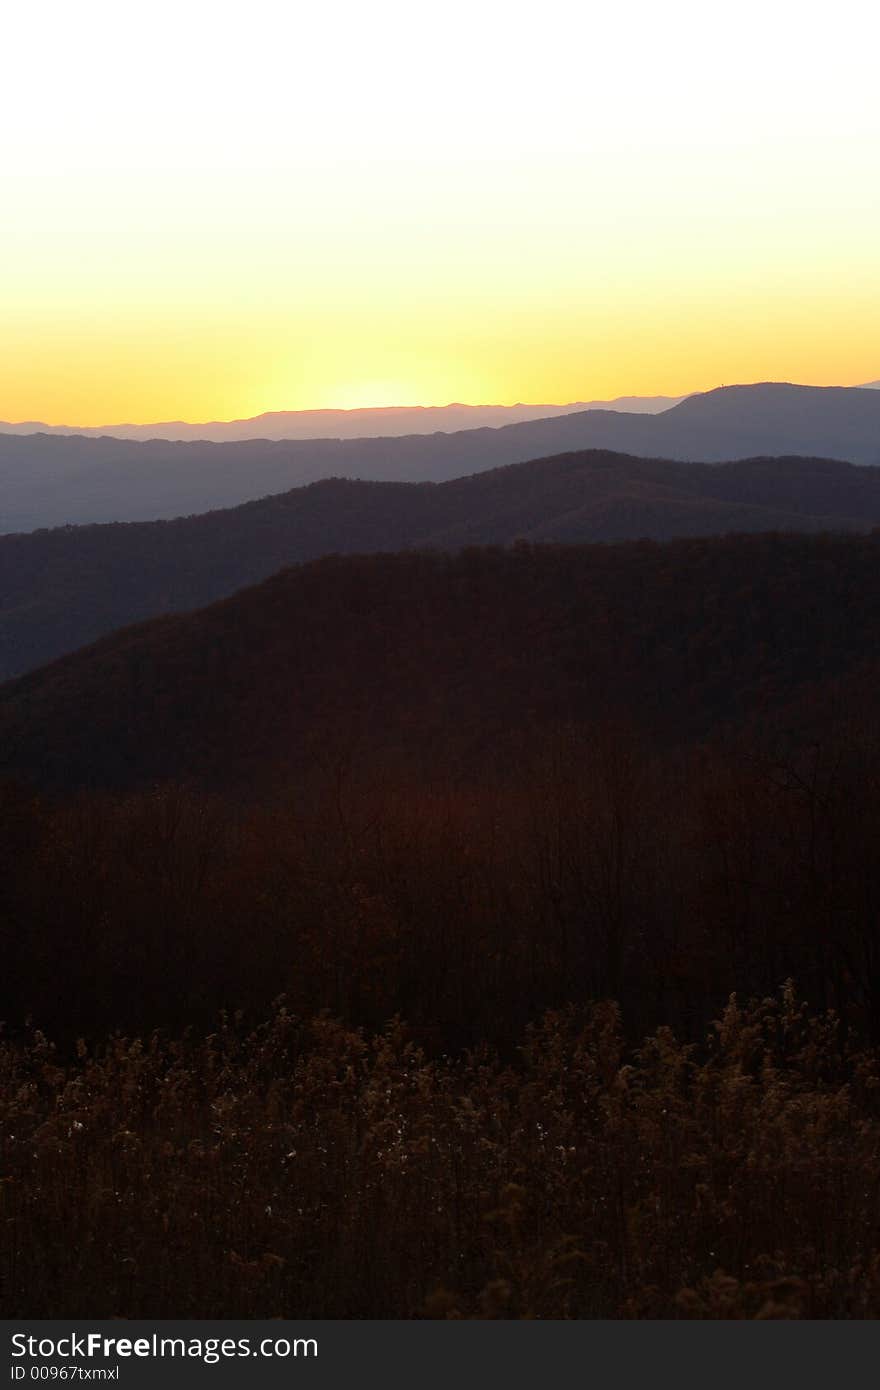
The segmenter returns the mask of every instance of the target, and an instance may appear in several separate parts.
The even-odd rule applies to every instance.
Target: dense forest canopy
[[[212,607],[131,627],[0,688],[0,1173],[9,1238],[0,1247],[2,1306],[9,1316],[662,1317],[876,1317],[880,1311],[880,919],[879,534],[775,534],[588,546],[534,545],[326,558],[291,568]]]
[[[291,569],[206,609],[133,627],[0,688],[0,771],[52,788],[144,786],[171,778],[251,795],[294,783],[316,762],[356,756],[378,772],[393,762],[431,774],[468,776],[476,767],[503,765],[520,734],[561,721],[582,724],[612,716],[626,718],[658,747],[704,737],[719,727],[782,709],[812,688],[855,677],[880,648],[880,534],[865,535],[763,535],[610,546],[519,545],[441,553],[332,557]]]

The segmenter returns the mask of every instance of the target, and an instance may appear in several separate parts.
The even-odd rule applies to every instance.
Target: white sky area
[[[723,6],[712,0],[593,5],[550,2],[533,5],[455,0],[440,7],[385,0],[367,3],[237,4],[161,0],[141,7],[115,0],[32,1],[4,7],[1,107],[4,174],[38,176],[86,171],[261,168],[288,172],[341,159],[528,160],[530,155],[625,157],[636,144],[646,161],[683,148],[746,147],[763,161],[769,145],[809,146],[850,139],[864,147],[880,134],[877,6],[845,0],[833,6],[750,0]]]

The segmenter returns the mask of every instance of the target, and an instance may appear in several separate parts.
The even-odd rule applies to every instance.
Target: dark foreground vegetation
[[[55,1316],[874,1317],[880,1315],[880,859],[880,765],[876,746],[852,735],[775,760],[743,749],[648,758],[623,731],[560,731],[505,784],[431,793],[400,785],[376,793],[338,782],[308,807],[240,808],[182,789],[44,804],[22,790],[7,791],[2,901],[6,1040],[0,1052],[4,1226],[0,1271],[6,1315]],[[795,970],[805,1003],[778,984]]]
[[[7,1316],[880,1317],[880,738],[874,651],[880,631],[878,538],[772,536],[591,550],[529,549],[321,562],[194,616],[139,628],[7,687],[0,698],[8,776],[0,791],[0,1164],[2,1309]]]
[[[810,1016],[789,989],[746,1010],[731,1002],[704,1042],[688,1048],[663,1028],[633,1050],[626,1044],[614,1004],[548,1014],[527,1033],[515,1058],[503,1062],[489,1046],[457,1059],[425,1057],[396,1022],[372,1039],[324,1018],[303,1024],[282,1011],[253,1032],[227,1020],[208,1037],[116,1039],[62,1060],[41,1036],[0,1048],[0,1090],[4,1110],[2,1274],[5,1316],[570,1317],[876,1317],[880,1311],[880,1183],[880,1055],[846,1042],[836,1017]]]
[[[349,1025],[377,1028],[399,1013],[431,1050],[458,1051],[487,1040],[509,1049],[542,1011],[589,999],[616,998],[630,1037],[666,1024],[693,1042],[733,990],[764,997],[791,976],[816,1008],[835,1008],[847,1026],[880,1045],[880,741],[871,725],[839,724],[804,746],[787,747],[770,731],[764,748],[746,734],[721,747],[651,753],[627,727],[561,728],[523,744],[505,776],[443,787],[397,776],[379,788],[352,769],[335,769],[285,800],[249,805],[176,786],[131,794],[93,793],[52,801],[13,785],[0,800],[0,946],[5,967],[0,983],[0,1016],[12,1026],[30,1016],[60,1043],[99,1039],[110,1030],[212,1028],[222,1007],[260,1019],[281,991],[298,1017],[326,1010]]]

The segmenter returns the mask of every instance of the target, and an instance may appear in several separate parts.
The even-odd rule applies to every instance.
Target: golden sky
[[[539,6],[473,0],[432,7],[396,0],[302,6],[159,0],[148,9],[101,0],[34,2],[4,20],[4,80],[0,94],[0,419],[76,424],[237,418],[272,409],[451,402],[563,402],[632,394],[680,394],[729,382],[771,379],[846,385],[880,378],[880,103],[876,99],[877,8],[842,0],[833,10],[772,0],[721,7],[685,0],[593,7],[547,0]]]

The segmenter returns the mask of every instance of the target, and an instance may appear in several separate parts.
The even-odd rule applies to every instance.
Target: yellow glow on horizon
[[[330,388],[327,393],[327,405],[319,405],[313,408],[328,408],[345,410],[376,409],[400,406],[414,407],[424,404],[412,383],[374,382],[364,381]]]
[[[829,386],[880,378],[880,114],[874,70],[880,19],[856,0],[840,0],[831,26],[823,9],[785,0],[744,0],[735,15],[693,0],[639,1],[602,14],[551,0],[537,12],[492,0],[454,0],[441,24],[400,0],[291,9],[260,0],[250,7],[162,0],[146,15],[108,0],[46,1],[11,13],[0,109],[3,181],[0,234],[0,419],[77,425],[239,418],[271,410],[416,404],[550,402],[699,391],[726,382],[777,379]]]

